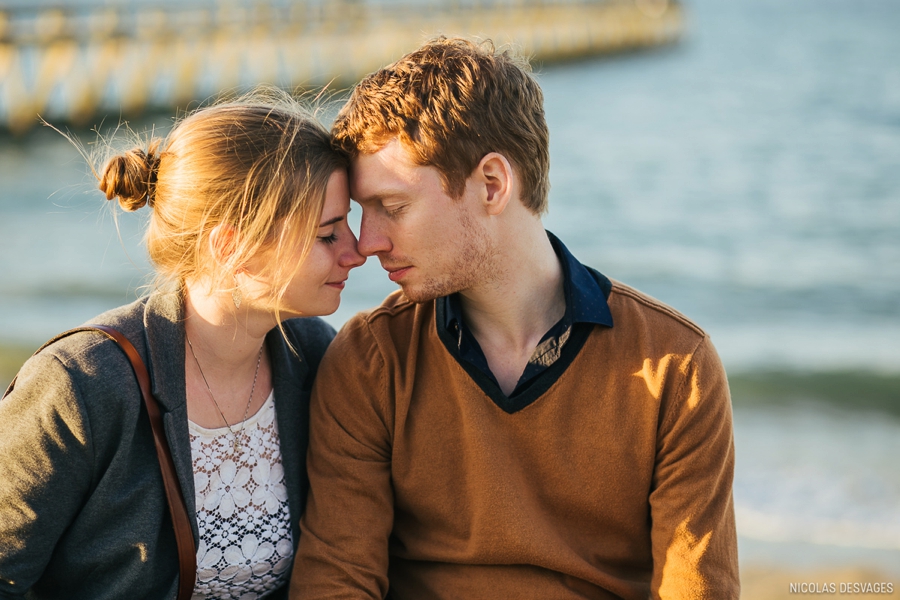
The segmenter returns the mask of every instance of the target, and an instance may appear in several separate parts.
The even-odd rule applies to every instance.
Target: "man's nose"
[[[358,250],[363,256],[367,257],[390,252],[392,245],[389,237],[384,230],[382,220],[368,212],[364,210],[361,221],[358,245]]]

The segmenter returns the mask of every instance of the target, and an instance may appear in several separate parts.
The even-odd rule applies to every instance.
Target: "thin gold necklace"
[[[233,439],[233,449],[235,453],[239,453],[242,449],[241,441],[238,434],[242,437],[247,416],[252,400],[258,376],[264,344],[261,347],[258,356],[255,374],[250,394],[241,423],[241,429],[236,433],[225,417],[212,392],[208,382],[197,358],[192,344],[186,332],[185,337],[187,341],[192,355],[207,389],[209,395],[217,409],[227,428],[231,434]]]

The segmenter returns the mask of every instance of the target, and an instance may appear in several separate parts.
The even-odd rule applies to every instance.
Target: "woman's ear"
[[[503,212],[512,198],[513,194],[514,173],[509,160],[501,154],[496,152],[492,152],[485,155],[478,164],[473,174],[479,183],[484,185],[485,194],[483,200],[486,211],[489,215],[496,216]]]
[[[225,264],[230,260],[235,252],[236,234],[234,227],[229,224],[221,223],[213,228],[209,236],[209,247],[211,254],[218,264]]]

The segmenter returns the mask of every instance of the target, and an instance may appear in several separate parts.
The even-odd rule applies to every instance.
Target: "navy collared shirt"
[[[595,278],[568,250],[558,238],[548,231],[547,235],[561,264],[566,308],[564,316],[542,337],[510,397],[515,396],[529,386],[531,382],[559,359],[563,348],[569,339],[576,324],[596,324],[612,327],[612,317],[604,292]],[[496,384],[496,380],[491,371],[486,358],[476,339],[464,322],[458,293],[437,300],[443,302],[444,326],[457,342],[458,357],[474,366],[486,375]]]

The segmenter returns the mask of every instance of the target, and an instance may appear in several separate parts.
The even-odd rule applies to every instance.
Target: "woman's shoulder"
[[[103,354],[109,349],[114,349],[114,345],[108,337],[95,330],[90,329],[92,325],[102,325],[114,328],[122,332],[127,337],[132,338],[143,329],[144,309],[147,301],[146,297],[125,305],[114,308],[92,318],[78,326],[58,334],[43,345],[36,355],[55,356],[67,362],[74,361],[90,361],[97,358],[97,353]]]
[[[337,333],[332,326],[319,317],[289,318],[282,323],[287,342],[293,350],[290,354],[296,353],[301,362],[305,362],[310,374],[314,375],[319,363],[327,348]],[[281,336],[278,327],[271,333]]]
[[[20,369],[14,387],[15,392],[36,394],[47,399],[55,394],[40,393],[51,388],[57,389],[56,396],[78,396],[88,401],[98,396],[97,392],[107,388],[114,389],[121,380],[122,373],[129,373],[130,363],[114,341],[98,331],[90,329],[89,325],[98,324],[113,327],[137,344],[143,329],[143,314],[147,298],[143,298],[129,304],[109,310],[89,320],[84,324],[57,335],[44,344]],[[63,389],[69,390],[69,394],[60,394]]]
[[[98,331],[80,330],[69,335],[58,336],[22,365],[7,395],[0,404],[0,412],[6,420],[15,420],[21,428],[33,423],[38,436],[41,422],[59,422],[80,439],[90,437],[97,448],[104,447],[128,416],[136,417],[140,410],[140,397],[136,390],[132,393],[124,381],[133,381],[130,363],[114,342]]]
[[[283,324],[285,331],[296,338],[303,348],[304,354],[307,354],[307,349],[323,353],[336,334],[336,330],[332,326],[322,319],[318,317],[306,317],[302,318],[294,318],[285,320]]]
[[[33,358],[54,358],[63,364],[72,367],[81,366],[89,368],[103,362],[116,351],[115,343],[99,331],[91,329],[90,325],[102,325],[114,328],[136,343],[136,339],[144,328],[143,321],[144,309],[147,299],[143,298],[130,303],[107,311],[74,328],[58,334],[43,345]]]

